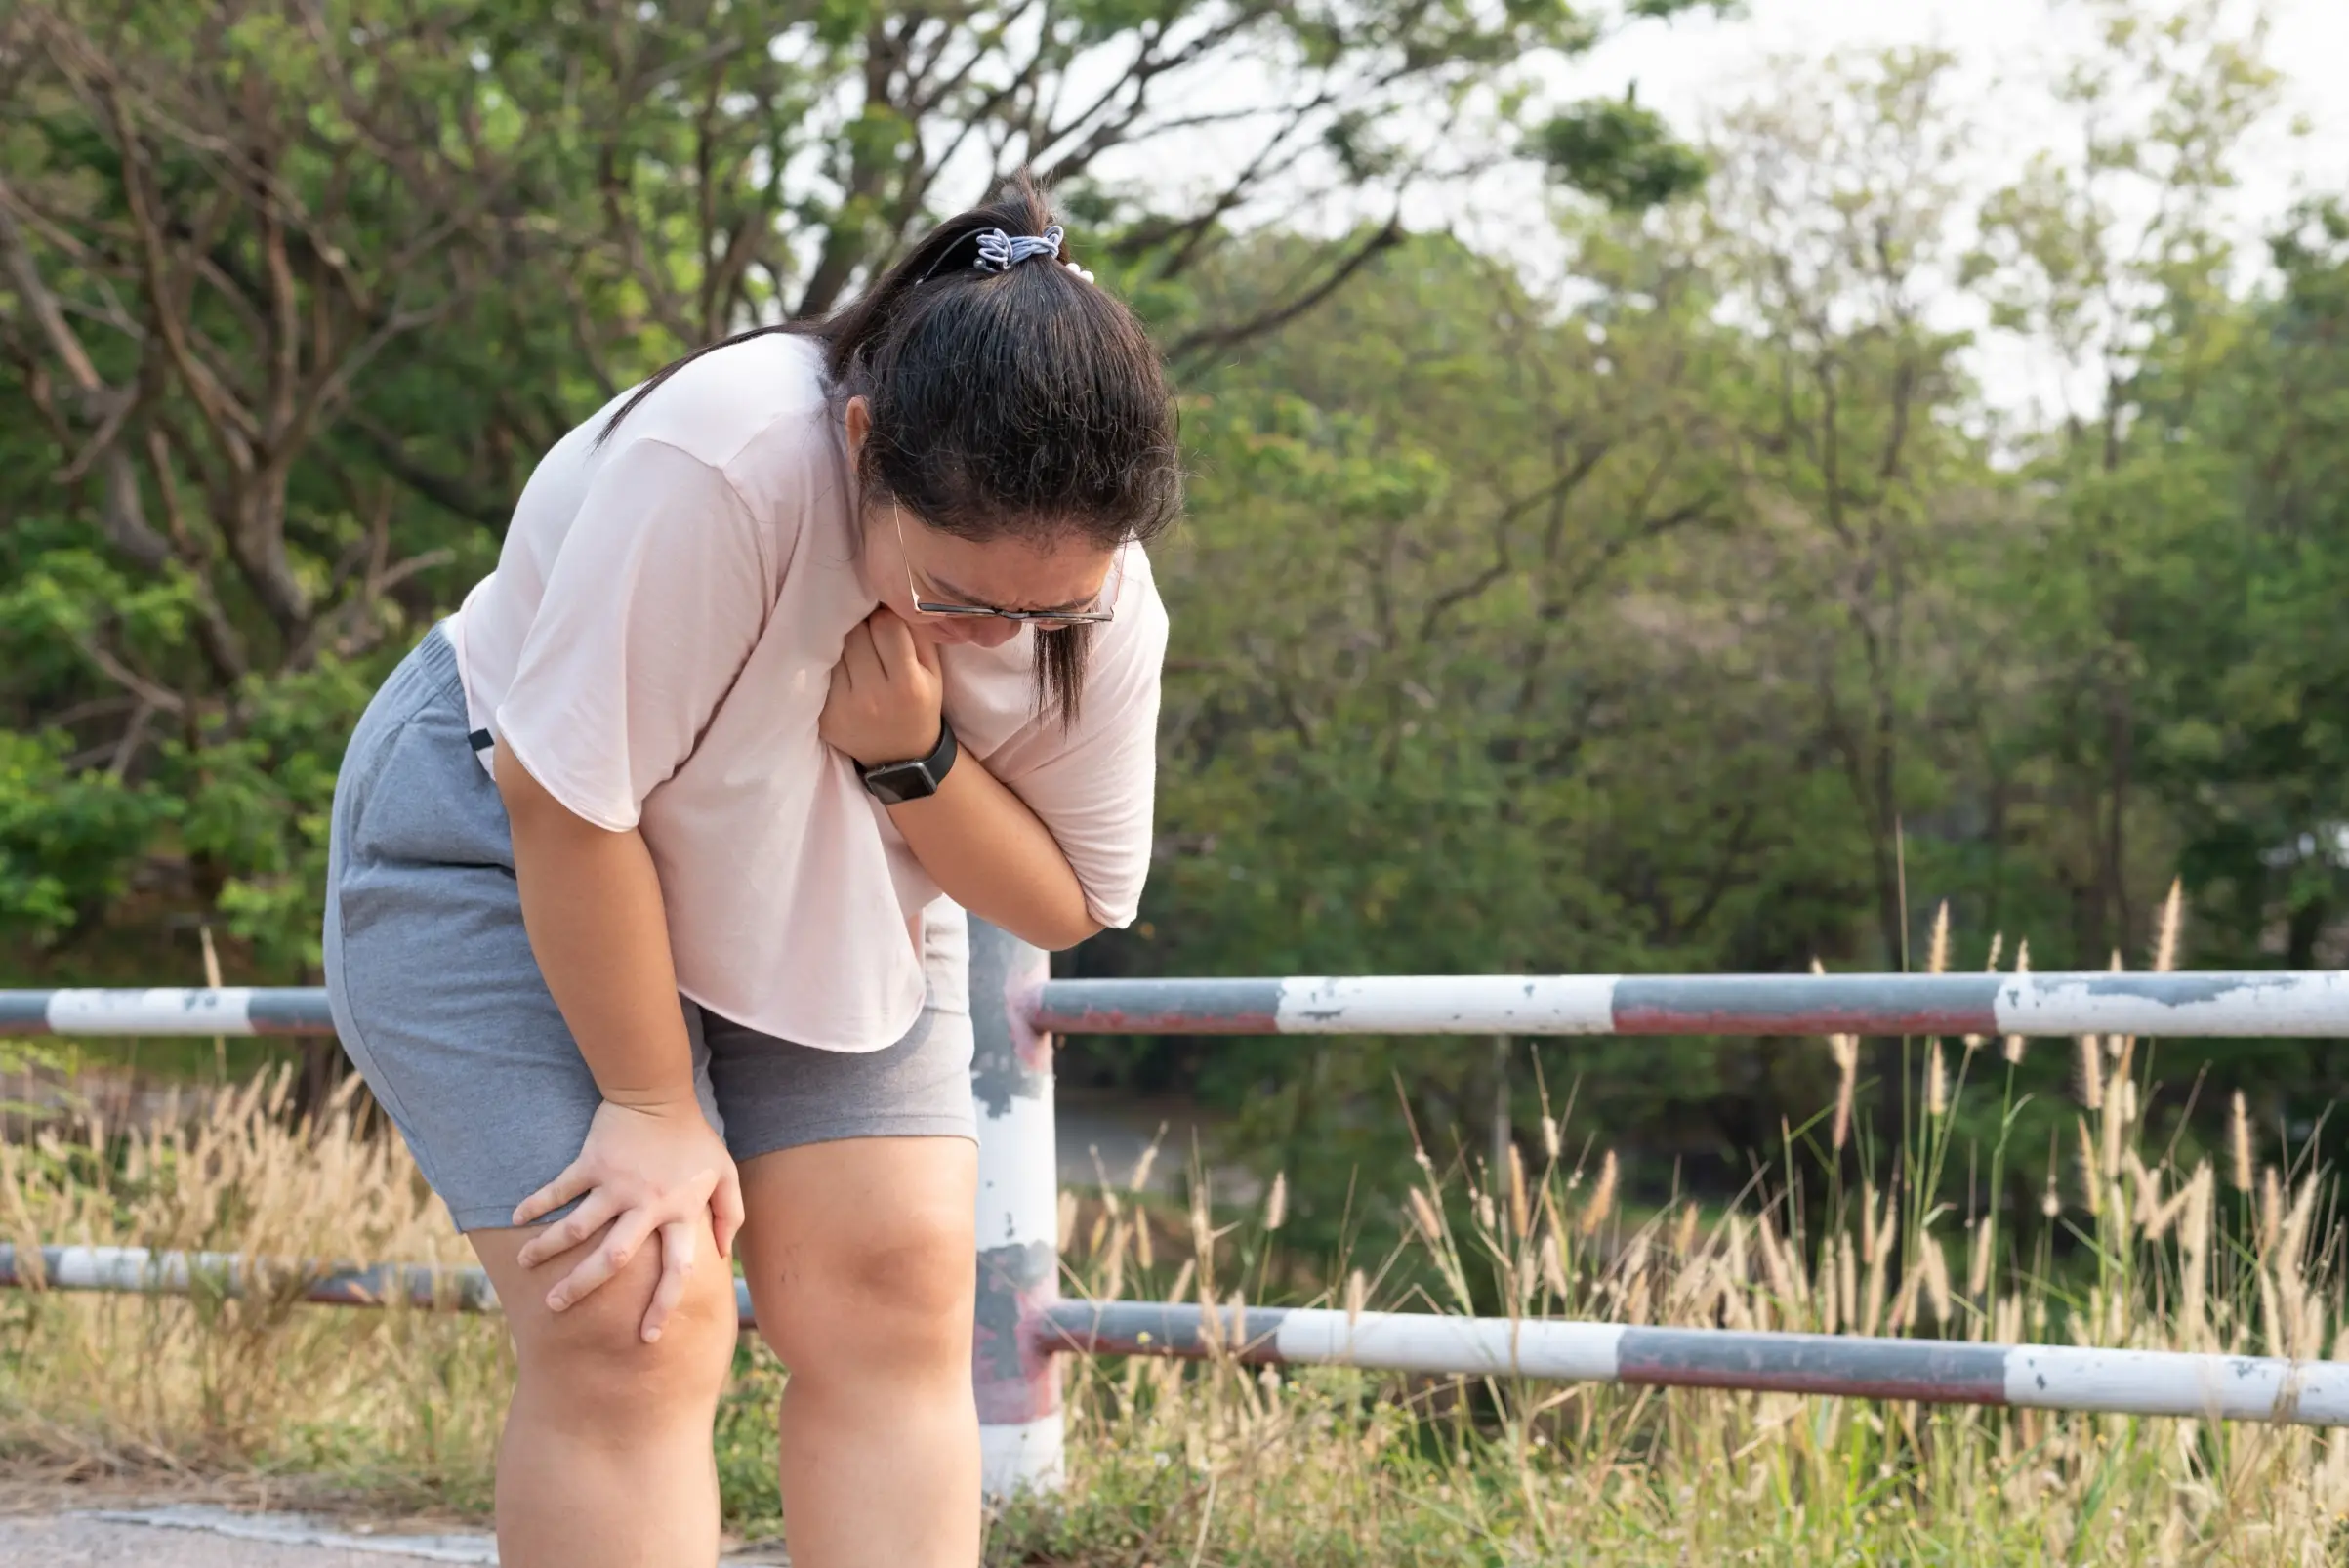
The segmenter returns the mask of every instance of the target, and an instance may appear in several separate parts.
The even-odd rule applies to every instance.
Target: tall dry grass
[[[2349,1431],[1727,1393],[1377,1377],[1332,1368],[1274,1373],[1222,1357],[1196,1368],[1134,1361],[1083,1363],[1070,1369],[1072,1503],[1016,1511],[1006,1524],[1004,1560],[1118,1563],[2333,1563],[2349,1552]],[[1628,1224],[1610,1192],[1611,1160],[1570,1167],[1556,1156],[1442,1181],[1430,1165],[1409,1198],[1414,1249],[1438,1283],[1408,1307],[1688,1326],[1895,1334],[2321,1357],[2341,1310],[2316,1230],[2324,1184],[2262,1171],[2247,1200],[2203,1163],[2183,1173],[2145,1159],[2129,1139],[2126,1097],[2108,1093],[2087,1124],[2093,1161],[2056,1201],[2086,1254],[2066,1269],[1999,1251],[1996,1232],[1931,1200],[1862,1186],[1810,1230],[1787,1202],[1709,1217],[1692,1203]],[[1079,1289],[1123,1274],[1128,1291],[1239,1304],[1253,1297],[1227,1236],[1220,1266],[1139,1267],[1131,1193],[1095,1253],[1075,1267]],[[1383,1294],[1376,1273],[1353,1273],[1321,1303],[1357,1308]]]
[[[500,1324],[407,1309],[358,1312],[302,1304],[298,1278],[232,1299],[214,1289],[182,1299],[20,1291],[0,1293],[0,1444],[18,1459],[69,1474],[160,1470],[268,1469],[320,1474],[366,1487],[476,1502],[482,1498],[509,1369]],[[290,1113],[290,1072],[279,1070],[240,1085],[196,1092],[185,1116],[167,1113],[142,1128],[118,1129],[95,1118],[0,1143],[0,1232],[23,1251],[40,1243],[140,1246],[332,1262],[392,1259],[453,1263],[473,1260],[396,1138],[372,1135],[355,1101],[356,1080],[316,1119]]]
[[[2349,1434],[2266,1426],[1726,1394],[1251,1369],[1225,1357],[1200,1365],[1102,1360],[1068,1366],[1070,1488],[1013,1507],[991,1528],[989,1561],[1079,1565],[2040,1562],[2318,1564],[2349,1554]],[[1739,1204],[1627,1214],[1616,1154],[1570,1155],[1550,1111],[1500,1167],[1421,1165],[1393,1206],[1408,1238],[1390,1255],[1334,1274],[1321,1303],[1834,1333],[1916,1334],[2322,1357],[2343,1321],[2331,1182],[2265,1141],[2237,1098],[2210,1130],[2219,1158],[2183,1157],[2145,1125],[2155,1086],[2141,1042],[2078,1041],[2066,1157],[2026,1247],[1971,1203],[1999,1186],[2020,1102],[2014,1067],[2057,1043],[1964,1039],[1917,1044],[1898,1145],[1863,1162],[1858,1043],[1830,1042],[1843,1093]],[[89,1298],[28,1291],[0,1295],[0,1444],[19,1462],[89,1468],[303,1471],[405,1497],[480,1507],[509,1373],[498,1325],[399,1309],[371,1313],[261,1300]],[[187,1121],[134,1133],[93,1127],[0,1147],[0,1225],[12,1239],[129,1244],[317,1259],[463,1260],[464,1251],[394,1139],[367,1136],[348,1101],[308,1122],[289,1117],[281,1078],[210,1096]],[[1140,1172],[1065,1210],[1072,1291],[1232,1303],[1296,1297],[1282,1180],[1249,1217],[1211,1207],[1202,1179],[1187,1210],[1147,1199]],[[718,1427],[721,1474],[731,1525],[752,1536],[777,1528],[769,1415],[781,1371],[747,1345]],[[1961,1110],[1986,1095],[2000,1113],[1989,1147],[1960,1147]]]
[[[1103,1360],[1070,1368],[1072,1501],[1013,1513],[1002,1535],[1004,1560],[1119,1563],[2069,1563],[2318,1564],[2349,1560],[2349,1431],[1748,1394],[1376,1377],[1331,1368],[1277,1374],[1221,1357],[1200,1367]],[[2070,1148],[2025,1249],[1972,1203],[2000,1187],[2021,1102],[2016,1068],[2056,1042],[1970,1039],[1917,1043],[1895,1148],[1858,1161],[1859,1041],[1829,1041],[1840,1093],[1818,1126],[1824,1160],[1805,1160],[1792,1132],[1784,1161],[1726,1213],[1683,1201],[1633,1219],[1623,1211],[1616,1154],[1568,1158],[1554,1115],[1502,1166],[1439,1168],[1426,1153],[1401,1206],[1409,1240],[1376,1268],[1350,1272],[1316,1302],[1655,1324],[2340,1358],[2340,1241],[2330,1178],[2264,1146],[2238,1094],[2226,1111],[2224,1163],[2181,1156],[2144,1123],[2155,1089],[2143,1042],[2100,1037],[2078,1041]],[[1072,1234],[1072,1290],[1237,1303],[1259,1299],[1281,1215],[1233,1235],[1200,1203],[1188,1212],[1189,1245],[1164,1260],[1136,1180]],[[1988,1148],[1958,1146],[1961,1109],[1996,1095],[1999,1134]],[[2176,948],[2174,892],[2155,957],[2165,970]],[[1948,962],[1945,913],[1928,967]]]

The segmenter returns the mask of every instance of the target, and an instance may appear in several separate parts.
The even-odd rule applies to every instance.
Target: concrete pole
[[[1036,990],[1049,975],[1048,955],[972,916],[970,923],[969,985],[974,1040],[972,1087],[978,1130],[977,1287],[973,1354],[974,1385],[980,1423],[984,1491],[995,1502],[1026,1490],[1055,1490],[1062,1480],[1063,1425],[1057,1364],[1040,1328],[1045,1310],[1058,1300],[1058,1200],[1051,1040],[1027,1024]]]

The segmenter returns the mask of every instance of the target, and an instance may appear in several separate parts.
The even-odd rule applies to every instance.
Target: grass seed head
[[[1830,1036],[1830,1048],[1838,1070],[1836,1099],[1831,1135],[1831,1145],[1838,1153],[1844,1148],[1849,1138],[1854,1109],[1858,1061],[1858,1037],[1849,1035]]]
[[[2173,879],[2158,923],[2153,967],[2156,972],[2170,972],[2174,969],[2182,924],[2182,879]]]
[[[1937,1328],[1946,1326],[1952,1315],[1952,1293],[1947,1261],[1941,1243],[1937,1238],[1928,1237],[1923,1240],[1920,1255],[1924,1279],[1926,1300]]]
[[[1415,1186],[1410,1191],[1409,1205],[1412,1217],[1424,1241],[1430,1246],[1438,1248],[1442,1246],[1444,1229],[1440,1217],[1423,1188]]]
[[[1545,1232],[1540,1249],[1540,1264],[1544,1282],[1557,1301],[1562,1304],[1569,1300],[1572,1295],[1563,1264],[1559,1237],[1553,1232]]]
[[[2102,1182],[2096,1142],[2084,1117],[2076,1117],[2076,1126],[2079,1141],[2078,1158],[2084,1204],[2091,1217],[2101,1217],[2103,1210],[2101,1195]]]
[[[1583,1206],[1580,1220],[1580,1232],[1586,1236],[1594,1235],[1606,1221],[1614,1208],[1619,1178],[1619,1167],[1616,1153],[1610,1148],[1603,1157],[1600,1173],[1591,1193]]]
[[[2076,1093],[2084,1107],[2091,1112],[2102,1109],[2104,1081],[2099,1041],[2095,1035],[2083,1035],[2077,1038]]]
[[[1508,1202],[1512,1236],[1520,1242],[1531,1232],[1531,1218],[1527,1175],[1522,1155],[1513,1141],[1508,1148]]]

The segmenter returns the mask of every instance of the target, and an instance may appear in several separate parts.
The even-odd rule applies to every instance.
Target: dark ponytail
[[[834,398],[866,397],[874,420],[858,460],[866,495],[894,501],[933,527],[969,540],[1077,538],[1106,548],[1155,537],[1174,521],[1181,504],[1175,409],[1154,346],[1125,305],[1054,261],[1037,259],[995,271],[977,268],[980,234],[999,228],[1013,236],[1042,235],[1053,219],[1035,183],[1022,174],[995,200],[940,224],[850,304],[821,319],[755,329],[689,353],[653,376],[604,425],[599,441],[678,369],[720,348],[776,331],[821,341]],[[1038,699],[1066,723],[1079,709],[1090,628],[1037,634]]]

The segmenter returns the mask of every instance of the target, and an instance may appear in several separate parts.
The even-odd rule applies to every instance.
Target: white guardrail
[[[973,919],[970,989],[976,1037],[971,1082],[980,1133],[978,1292],[973,1360],[989,1494],[1058,1484],[1063,1433],[1054,1357],[1064,1353],[1234,1356],[1248,1362],[1346,1364],[1467,1376],[1524,1377],[2349,1426],[2349,1364],[2143,1351],[1298,1309],[1063,1300],[1058,1297],[1057,1176],[1051,1041],[1052,1033],[1568,1035],[2081,1035],[2349,1038],[2349,972],[1726,976],[1482,976],[1049,981],[1043,953]],[[479,1270],[297,1263],[112,1248],[42,1247],[39,1260],[0,1246],[0,1286],[157,1292],[290,1290],[318,1302],[484,1311],[496,1301]],[[261,1035],[331,1033],[323,993],[311,988],[0,991],[0,1035]],[[751,1323],[748,1289],[737,1289],[742,1322]]]

